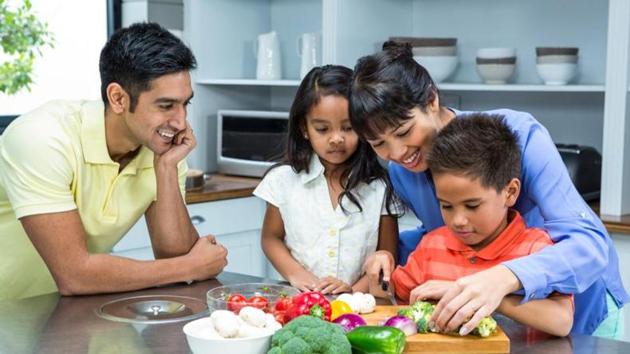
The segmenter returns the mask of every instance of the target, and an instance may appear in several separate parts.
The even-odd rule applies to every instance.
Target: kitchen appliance
[[[309,71],[314,67],[320,65],[321,47],[320,35],[317,31],[312,33],[305,33],[298,37],[298,56],[301,57],[300,78],[304,78]]]
[[[260,34],[257,39],[256,45],[254,49],[257,60],[256,78],[260,80],[280,80],[282,75],[280,46],[277,32],[273,31],[272,32]]]
[[[288,129],[288,112],[233,110],[219,110],[217,116],[218,120],[217,137],[217,156],[218,172],[226,174],[259,177],[263,175],[269,167],[280,160],[285,150],[285,141]]]
[[[567,168],[570,177],[578,191],[586,201],[590,201],[599,199],[601,186],[601,177],[602,159],[600,153],[592,147],[572,144],[555,144]]]

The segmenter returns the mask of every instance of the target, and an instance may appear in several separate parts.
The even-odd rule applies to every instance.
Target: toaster
[[[601,186],[601,178],[602,158],[600,153],[592,147],[572,144],[555,144],[567,169],[570,177],[577,190],[586,201],[590,201],[599,199]]]

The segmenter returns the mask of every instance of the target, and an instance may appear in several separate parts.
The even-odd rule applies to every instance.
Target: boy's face
[[[479,250],[491,243],[507,226],[507,209],[515,204],[520,188],[520,180],[512,179],[500,193],[493,188],[484,187],[478,178],[474,180],[466,176],[450,173],[440,173],[433,175],[437,195],[445,223],[454,234],[465,244],[476,250]]]

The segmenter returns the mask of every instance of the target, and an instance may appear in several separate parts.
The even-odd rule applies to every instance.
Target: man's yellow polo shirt
[[[94,101],[52,101],[16,119],[0,137],[0,298],[22,298],[56,291],[57,287],[45,264],[33,246],[18,219],[29,215],[78,210],[87,238],[87,246],[90,253],[107,253],[143,214],[156,198],[156,180],[153,165],[153,153],[143,146],[137,156],[119,173],[119,165],[110,158],[106,145],[103,102]],[[187,165],[184,160],[179,166],[180,188],[184,196]]]

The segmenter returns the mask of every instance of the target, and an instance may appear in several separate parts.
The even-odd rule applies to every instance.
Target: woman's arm
[[[304,291],[309,291],[313,289],[319,280],[315,275],[308,271],[297,261],[292,256],[284,241],[285,234],[284,225],[278,208],[268,202],[263,225],[261,241],[262,248],[265,254],[277,271],[295,287]]]
[[[504,315],[526,325],[553,335],[560,336],[565,336],[569,334],[573,324],[573,305],[571,300],[571,296],[561,295],[553,295],[548,298],[544,299],[530,301],[526,303],[522,303],[522,296],[509,295],[503,299],[497,310]]]

